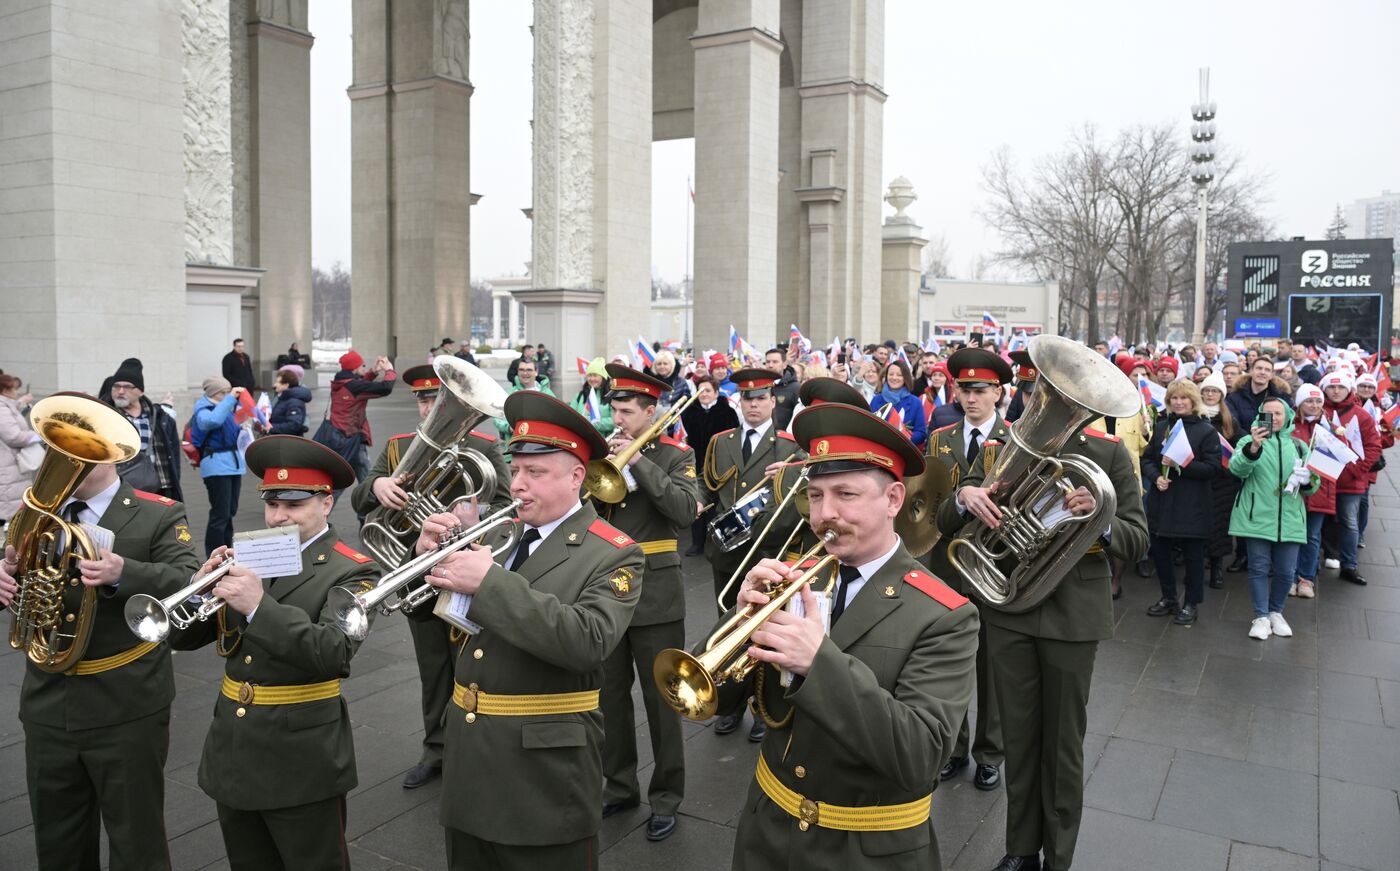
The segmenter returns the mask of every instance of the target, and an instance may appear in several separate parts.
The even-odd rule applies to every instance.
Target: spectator
[[[180,481],[181,439],[172,404],[173,398],[168,391],[158,406],[144,396],[143,366],[139,360],[129,357],[111,378],[109,404],[126,415],[140,435],[141,451],[131,460],[118,466],[119,477],[133,488],[157,494],[178,501],[184,501]]]
[[[311,360],[310,356],[299,351],[298,342],[292,342],[287,352],[277,357],[275,363],[276,367],[279,371],[290,365],[295,365],[304,369],[311,366]]]
[[[1281,398],[1287,406],[1291,401],[1291,392],[1286,383],[1275,376],[1273,361],[1269,359],[1257,359],[1248,369],[1248,375],[1240,378],[1225,400],[1232,417],[1239,427],[1242,435],[1252,429],[1254,420],[1258,416],[1260,404],[1268,398]]]
[[[332,380],[328,423],[317,434],[317,440],[345,458],[356,472],[356,480],[362,480],[369,472],[367,449],[372,443],[372,435],[367,417],[367,404],[371,399],[390,395],[398,377],[389,360],[384,356],[377,357],[372,368],[359,353],[351,349],[339,358],[340,369]],[[339,490],[332,495],[339,497]]]
[[[549,380],[537,372],[536,364],[533,358],[527,359],[522,357],[518,362],[515,378],[507,389],[507,393],[512,393],[524,391],[535,391],[544,393],[550,396],[554,396]],[[510,434],[509,426],[505,418],[497,418],[495,422],[502,439],[507,438]]]
[[[872,401],[882,388],[879,364],[872,358],[867,357],[860,364],[858,379],[854,385],[868,401]]]
[[[1153,557],[1162,593],[1161,599],[1147,609],[1148,616],[1163,616],[1175,613],[1174,623],[1187,626],[1195,622],[1204,593],[1205,544],[1211,535],[1212,482],[1222,474],[1220,440],[1205,415],[1197,385],[1184,379],[1168,384],[1165,401],[1169,413],[1158,421],[1141,460],[1142,473],[1149,485],[1146,502]],[[1179,421],[1194,458],[1182,466],[1164,453],[1165,442]],[[1184,554],[1184,602],[1178,602],[1174,568],[1174,553],[1178,548]]]
[[[1277,340],[1274,356],[1275,362],[1283,362],[1290,361],[1292,356],[1292,342],[1288,337],[1284,337]]]
[[[1106,358],[1109,358],[1109,346],[1104,340],[1098,340],[1093,343],[1093,350]]]
[[[1291,344],[1291,360],[1295,371],[1301,381],[1315,385],[1320,382],[1322,374],[1312,359],[1309,358],[1307,344],[1300,340]]]
[[[222,364],[222,376],[234,387],[241,387],[246,391],[252,392],[255,388],[255,377],[253,367],[249,357],[245,352],[245,341],[241,338],[236,338],[233,343],[232,350],[223,357]]]
[[[205,540],[206,555],[219,546],[232,546],[233,520],[237,512],[241,482],[246,466],[237,445],[240,426],[236,423],[234,412],[244,388],[231,386],[225,377],[212,376],[203,380],[203,395],[196,401],[191,429],[192,443],[201,455],[199,470],[208,494],[210,511]]]
[[[1156,382],[1160,385],[1166,386],[1170,384],[1177,378],[1179,366],[1178,361],[1171,357],[1163,357],[1158,360],[1152,371]]]
[[[1216,343],[1212,341],[1205,341],[1202,346],[1199,357],[1197,361],[1198,364],[1207,365],[1214,369],[1218,368],[1219,363],[1224,361],[1218,356],[1218,347]]]
[[[552,355],[547,349],[543,342],[537,344],[535,352],[536,367],[539,375],[547,379],[552,379],[554,372]]]
[[[1385,403],[1386,396],[1376,396],[1377,384],[1374,376],[1367,372],[1358,376],[1355,383],[1356,401],[1371,413],[1376,425],[1381,445],[1381,455],[1367,472],[1368,488],[1360,503],[1358,514],[1358,548],[1365,548],[1365,537],[1369,518],[1370,488],[1378,482],[1378,472],[1384,468],[1386,461],[1384,451],[1395,445],[1394,433],[1381,416],[1381,410],[1388,407]]]
[[[926,393],[940,360],[938,355],[931,351],[924,351],[918,356],[919,364],[919,371],[911,390],[917,395],[922,396]],[[939,386],[946,384],[946,367],[939,382]]]
[[[709,376],[713,379],[718,391],[722,396],[731,397],[737,395],[738,387],[730,377],[729,361],[723,354],[715,353],[709,359]]]
[[[906,364],[901,359],[893,359],[886,365],[881,377],[883,389],[871,399],[871,410],[884,419],[900,427],[916,446],[923,447],[926,441],[927,425],[921,400],[909,390],[912,377]]]
[[[1230,514],[1241,483],[1233,475],[1223,474],[1212,480],[1212,534],[1206,546],[1209,586],[1215,589],[1223,588],[1223,559],[1233,553],[1234,543],[1229,533]],[[1219,372],[1211,372],[1200,386],[1203,416],[1210,422],[1220,438],[1231,444],[1238,440],[1237,426],[1224,402],[1226,394],[1226,382]]]
[[[1244,482],[1231,516],[1231,534],[1245,541],[1248,555],[1249,581],[1254,615],[1248,637],[1263,641],[1273,635],[1288,637],[1293,633],[1282,615],[1288,592],[1294,582],[1300,546],[1307,541],[1306,498],[1317,491],[1321,479],[1303,466],[1309,448],[1293,436],[1293,410],[1283,398],[1270,395],[1259,404],[1260,418],[1241,439],[1231,460],[1230,472]]]
[[[649,374],[669,384],[669,389],[661,395],[658,404],[660,411],[665,411],[691,394],[691,383],[682,374],[676,358],[670,350],[657,351],[654,363]]]
[[[1156,417],[1154,407],[1144,404],[1137,414],[1122,418],[1100,418],[1088,426],[1117,437],[1129,453],[1135,468],[1141,470],[1141,457],[1154,429]],[[1141,380],[1151,378],[1150,361],[1120,351],[1114,361],[1136,387]],[[1126,566],[1116,559],[1112,561],[1113,569],[1111,587],[1114,598],[1121,596],[1121,575]],[[1151,562],[1145,554],[1137,563],[1136,570],[1140,577],[1147,578],[1151,573]],[[1140,495],[1145,494],[1145,486],[1139,474]]]
[[[572,408],[592,423],[595,429],[606,438],[613,432],[612,410],[608,397],[609,382],[604,359],[600,356],[594,358],[586,368],[584,383],[571,404]]]
[[[1275,375],[1289,386],[1290,393],[1295,392],[1302,382],[1292,364],[1290,360],[1280,361],[1275,360],[1274,363]]]
[[[1198,385],[1198,389],[1210,374],[1214,374],[1212,370],[1207,367],[1201,366],[1193,368],[1191,375],[1191,380]]]
[[[1290,594],[1305,598],[1315,598],[1324,523],[1336,514],[1336,490],[1334,481],[1321,479],[1319,488],[1306,499],[1307,516],[1306,539],[1299,551],[1295,582],[1290,589]],[[1295,396],[1297,418],[1293,434],[1303,443],[1313,444],[1315,426],[1326,426],[1321,417],[1324,403],[1323,391],[1315,385],[1303,384]]]
[[[1339,527],[1340,579],[1360,585],[1367,583],[1357,570],[1360,504],[1369,486],[1368,472],[1380,456],[1381,442],[1373,417],[1359,406],[1354,396],[1352,378],[1344,370],[1324,374],[1321,384],[1324,396],[1323,416],[1339,437],[1351,443],[1352,448],[1362,455],[1358,461],[1346,465],[1336,483],[1336,521]],[[1361,445],[1356,445],[1353,433],[1359,433]]]
[[[695,381],[695,388],[699,398],[681,414],[681,421],[686,433],[686,441],[696,454],[696,467],[702,470],[711,441],[716,433],[739,427],[737,412],[730,403],[722,400],[717,391],[713,379],[708,376],[703,376]],[[695,556],[703,555],[705,538],[709,512],[698,516],[692,527],[692,543],[686,555]]]
[[[1244,372],[1236,361],[1223,361],[1218,368],[1227,386],[1232,391]]]
[[[788,365],[783,349],[775,347],[766,351],[764,359],[764,368],[780,377],[772,392],[776,403],[773,418],[776,429],[787,431],[798,400],[799,379],[794,367]]]
[[[312,393],[302,385],[299,373],[289,367],[278,371],[274,381],[274,390],[277,398],[269,416],[269,422],[266,433],[304,436],[308,430],[307,420],[307,407],[312,399]]]
[[[930,431],[935,428],[930,424],[937,410],[955,401],[954,393],[949,383],[948,370],[946,361],[936,359],[925,380],[925,387],[919,395],[926,415],[926,422]]]
[[[521,363],[528,361],[533,363],[536,361],[534,345],[526,345],[522,347],[520,355],[509,364],[507,372],[507,383],[515,383],[518,373],[518,368]],[[536,371],[538,375],[538,369]]]
[[[26,490],[32,483],[34,471],[22,471],[19,464],[19,453],[27,446],[43,442],[31,426],[28,417],[32,396],[26,393],[21,395],[22,381],[12,374],[0,373],[0,527],[6,524],[19,508]]]

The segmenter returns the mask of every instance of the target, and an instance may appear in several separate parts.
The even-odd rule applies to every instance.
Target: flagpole
[[[693,206],[692,181],[688,174],[686,197],[684,275],[683,286],[690,313],[686,319],[686,339],[687,345],[691,340],[694,306],[693,291],[691,287],[690,245],[691,239],[691,210]]]

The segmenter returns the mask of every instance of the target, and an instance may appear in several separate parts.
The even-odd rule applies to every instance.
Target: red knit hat
[[[719,366],[724,366],[727,370],[730,366],[728,359],[722,354],[717,353],[710,356],[708,361],[709,367],[712,370]]]
[[[352,371],[361,367],[364,363],[363,357],[357,352],[352,349],[349,350],[339,358],[339,364],[342,370],[347,370]]]

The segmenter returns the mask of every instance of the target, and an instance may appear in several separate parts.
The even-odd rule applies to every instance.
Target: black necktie
[[[748,429],[745,433],[742,449],[742,460],[746,463],[750,460],[753,450],[752,438],[756,435],[756,430]]]
[[[533,527],[524,532],[518,545],[510,566],[509,570],[517,573],[530,554],[530,545],[541,538],[539,531]]]
[[[830,623],[833,627],[846,608],[849,584],[860,579],[861,575],[858,569],[852,566],[841,565],[839,571],[840,579],[831,612]]]
[[[71,523],[79,523],[79,514],[88,509],[87,503],[79,500],[75,500],[64,509],[65,519]]]
[[[967,458],[969,465],[975,462],[980,451],[981,434],[978,430],[974,429],[969,442],[967,453]]]

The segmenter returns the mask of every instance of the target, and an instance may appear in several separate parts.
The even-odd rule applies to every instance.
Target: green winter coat
[[[537,376],[535,389],[540,392],[553,397],[555,396],[548,378],[543,376]],[[495,418],[494,420],[500,436],[503,440],[510,435],[510,428],[504,418]],[[507,388],[507,394],[519,392],[525,389],[517,376]]]
[[[1236,498],[1230,521],[1229,534],[1275,542],[1304,544],[1307,540],[1306,517],[1306,497],[1316,491],[1321,479],[1314,472],[1307,486],[1294,493],[1284,493],[1284,487],[1297,462],[1306,459],[1308,447],[1293,437],[1294,410],[1285,404],[1286,413],[1284,426],[1261,445],[1257,456],[1251,456],[1249,448],[1253,441],[1253,435],[1246,435],[1238,443],[1230,462],[1229,471],[1244,482]]]

